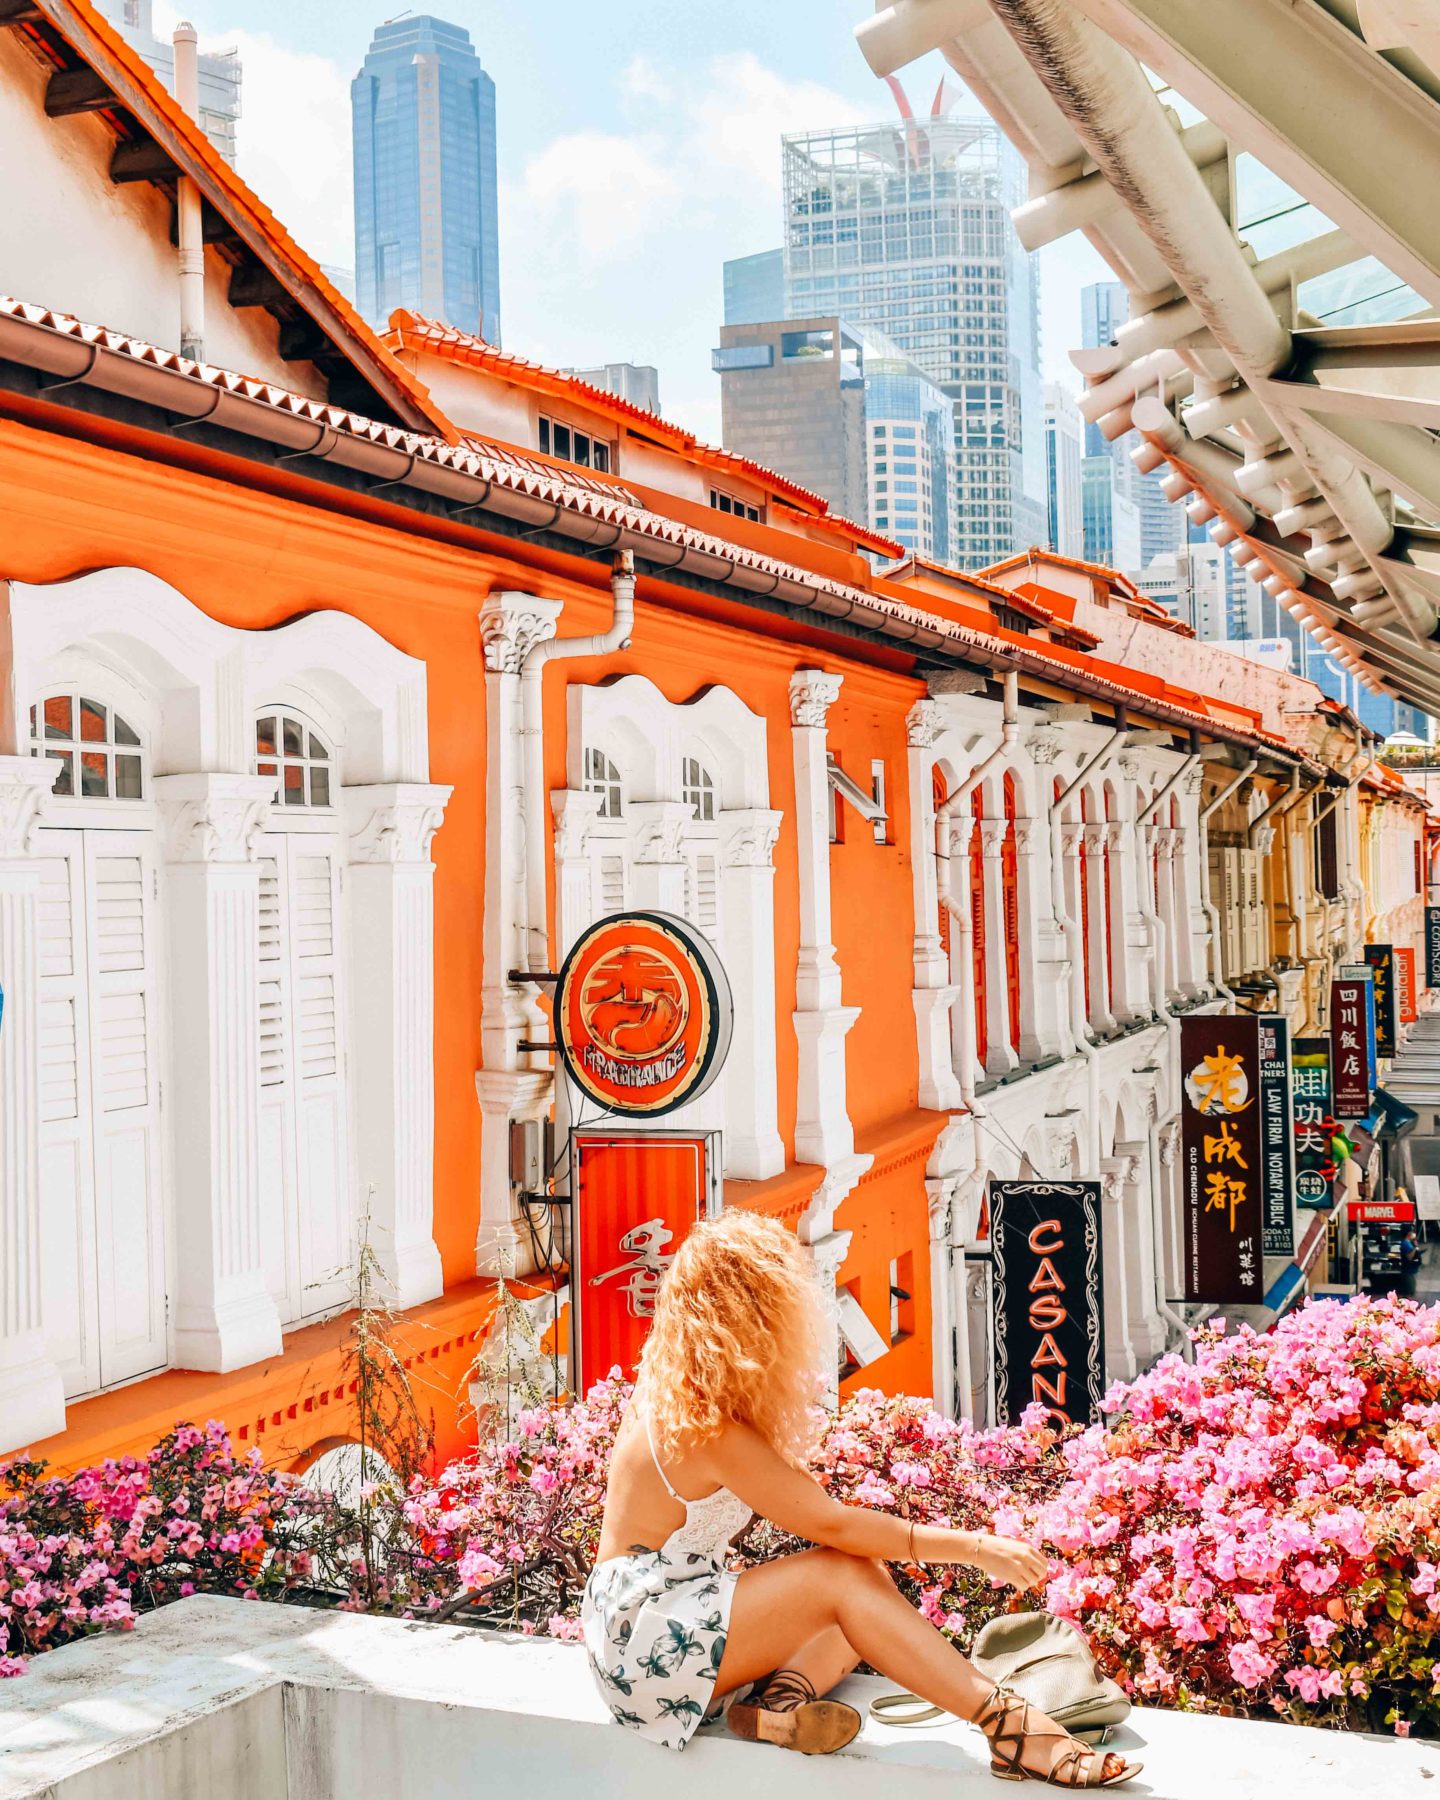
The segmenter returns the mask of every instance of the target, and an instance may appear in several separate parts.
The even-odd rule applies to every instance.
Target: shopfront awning
[[[1373,1090],[1371,1111],[1365,1122],[1375,1137],[1401,1138],[1412,1132],[1419,1120],[1419,1113],[1382,1087]]]

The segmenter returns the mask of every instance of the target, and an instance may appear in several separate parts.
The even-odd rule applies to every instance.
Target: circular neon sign
[[[654,1116],[666,1113],[703,1095],[718,1074],[728,1052],[732,1029],[732,1003],[728,980],[714,948],[683,920],[669,914],[644,912],[609,916],[589,928],[576,942],[563,963],[554,1003],[555,1034],[562,1062],[575,1085],[610,1112]]]

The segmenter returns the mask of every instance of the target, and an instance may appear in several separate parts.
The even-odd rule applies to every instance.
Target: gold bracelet
[[[917,1562],[915,1553],[914,1542],[914,1533],[915,1527],[913,1519],[908,1522],[908,1541],[909,1559],[912,1564]]]

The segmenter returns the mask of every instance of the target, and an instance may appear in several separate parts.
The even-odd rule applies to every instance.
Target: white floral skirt
[[[616,1720],[644,1737],[673,1749],[682,1750],[700,1724],[724,1709],[713,1705],[715,1682],[724,1652],[737,1574],[710,1557],[689,1552],[672,1558],[662,1551],[646,1549],[597,1563],[587,1583],[582,1611],[584,1641],[590,1665],[602,1695]]]

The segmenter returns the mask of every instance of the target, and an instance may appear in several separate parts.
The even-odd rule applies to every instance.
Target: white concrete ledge
[[[131,1636],[93,1638],[37,1658],[28,1675],[0,1685],[0,1796],[7,1800],[402,1800],[450,1800],[490,1793],[620,1800],[670,1796],[683,1779],[686,1800],[733,1800],[737,1792],[781,1800],[996,1800],[981,1737],[966,1726],[911,1732],[868,1724],[857,1742],[835,1757],[811,1760],[733,1739],[720,1728],[701,1734],[680,1759],[611,1723],[578,1649],[544,1640],[497,1637],[458,1627],[329,1613],[198,1596],[146,1617]],[[1440,1745],[1141,1710],[1115,1746],[1146,1761],[1146,1773],[1126,1792],[1156,1800],[1269,1800],[1290,1794],[1351,1800],[1440,1799]],[[855,1679],[847,1695],[861,1709],[885,1684]]]

